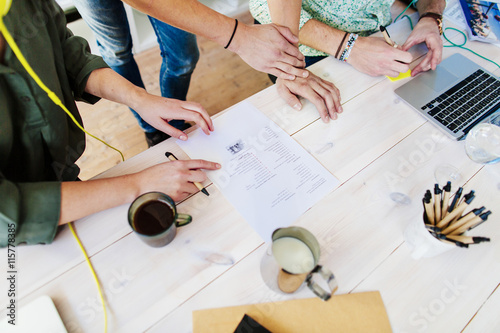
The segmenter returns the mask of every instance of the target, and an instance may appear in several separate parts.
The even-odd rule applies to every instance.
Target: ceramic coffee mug
[[[190,215],[177,213],[175,202],[166,194],[159,192],[150,192],[141,195],[134,200],[129,208],[128,215],[128,220],[131,227],[141,240],[153,247],[161,247],[170,243],[175,237],[177,228],[189,224],[192,219]]]
[[[318,264],[320,256],[320,247],[318,242],[314,236],[306,229],[299,227],[278,228],[273,232],[272,239],[272,250],[273,256],[280,267],[278,275],[278,286],[283,292],[290,293],[294,292],[305,282],[309,288],[319,297],[324,300],[328,300],[338,287],[337,282],[332,272],[326,268]],[[319,274],[320,278],[324,279],[330,290],[325,290],[313,280],[314,274]]]

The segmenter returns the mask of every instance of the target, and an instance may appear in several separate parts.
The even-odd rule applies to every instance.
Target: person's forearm
[[[439,14],[443,14],[444,10],[446,6],[446,1],[444,0],[419,0],[416,5],[418,12],[421,14],[428,12],[436,13]]]
[[[299,34],[300,15],[301,11],[302,0],[268,0],[268,5],[272,21],[274,23],[278,25],[287,27],[291,30],[294,35],[298,36]]]
[[[335,56],[337,50],[343,39],[345,32],[334,28],[316,20],[312,19],[304,24],[299,33],[299,41],[300,43],[329,54]]]
[[[88,93],[108,100],[126,105],[134,109],[136,109],[141,100],[141,97],[148,93],[144,89],[136,86],[109,68],[103,68],[92,71],[87,82],[85,90]]]
[[[219,13],[200,3],[196,0],[122,0],[141,11],[150,15],[166,23],[187,31],[207,38],[237,54],[254,69],[280,77],[292,80],[297,76],[307,77],[308,72],[302,69],[305,65],[304,58],[296,46],[297,38],[287,27],[283,27],[276,24],[254,25],[247,25]]]
[[[196,0],[121,0],[124,2],[144,13],[145,13],[171,25],[194,34],[205,37],[223,46],[227,44],[231,36],[235,24],[234,19],[228,17],[215,11]]]
[[[134,179],[134,175],[127,175],[118,177],[104,179],[84,181],[64,182],[61,185],[61,208],[59,225],[71,222],[97,212],[124,204],[131,202],[141,193]]]

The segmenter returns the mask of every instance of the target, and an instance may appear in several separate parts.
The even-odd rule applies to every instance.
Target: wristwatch
[[[419,22],[422,18],[427,17],[429,17],[435,19],[438,26],[440,35],[444,34],[443,33],[442,14],[439,14],[431,12],[427,12],[421,15],[420,14]]]

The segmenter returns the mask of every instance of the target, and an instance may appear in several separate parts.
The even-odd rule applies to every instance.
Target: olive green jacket
[[[72,122],[62,109],[54,104],[24,69],[8,45],[4,55],[4,60],[0,65],[0,246],[4,247],[15,239],[14,244],[25,243],[29,244],[50,243],[55,236],[60,215],[61,181],[73,181],[78,179],[79,168],[74,163],[81,155],[85,148],[85,135]],[[74,99],[95,103],[98,98],[84,92],[88,77],[93,70],[107,66],[101,58],[91,54],[87,42],[82,38],[74,36],[66,27],[66,22],[63,11],[53,0],[14,0],[9,12],[4,19],[5,24],[29,63],[40,78],[62,101],[81,124],[81,119]],[[15,231],[15,237],[9,234],[9,229]]]

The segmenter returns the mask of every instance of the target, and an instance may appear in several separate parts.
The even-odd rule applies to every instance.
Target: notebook
[[[44,295],[37,298],[29,303],[24,305],[17,309],[16,307],[14,325],[8,321],[13,319],[7,315],[6,317],[2,311],[3,318],[0,321],[0,332],[9,333],[68,333],[51,298],[46,295]]]
[[[427,119],[451,137],[457,140],[463,139],[472,127],[481,122],[486,121],[496,111],[500,110],[500,79],[461,54],[454,54],[441,62],[434,71],[430,71],[420,74],[416,77],[395,90],[396,94],[419,112]]]

